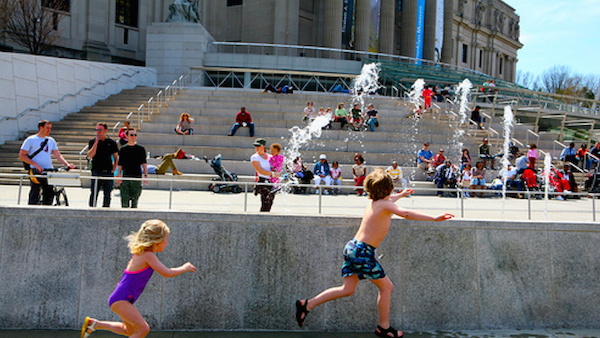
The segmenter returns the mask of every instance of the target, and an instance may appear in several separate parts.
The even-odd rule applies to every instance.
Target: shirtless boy
[[[359,229],[353,240],[349,241],[344,248],[344,262],[342,266],[343,285],[327,289],[312,299],[296,301],[296,320],[301,327],[309,311],[319,305],[332,300],[352,295],[360,279],[368,279],[380,289],[377,303],[379,315],[378,324],[375,334],[380,337],[402,337],[403,333],[396,330],[389,323],[390,304],[393,285],[376,258],[375,250],[387,235],[393,214],[412,220],[429,221],[443,221],[453,218],[451,214],[445,213],[435,217],[398,207],[395,203],[398,199],[408,196],[415,191],[406,189],[397,194],[391,195],[394,188],[392,178],[381,168],[376,168],[365,180],[364,187],[372,200],[367,207]]]

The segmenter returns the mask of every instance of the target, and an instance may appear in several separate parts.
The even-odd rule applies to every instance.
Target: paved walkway
[[[533,220],[537,221],[550,220],[554,221],[583,222],[593,221],[594,200],[586,197],[579,200],[569,199],[564,201],[554,200],[533,200],[510,198],[504,200],[500,197],[467,198],[462,201],[458,198],[417,195],[399,200],[397,204],[404,208],[417,210],[431,214],[446,212],[454,213],[457,218],[476,219]],[[144,189],[139,202],[139,210],[160,210],[228,212],[257,212],[260,208],[260,198],[250,193],[233,194],[183,190],[174,191],[170,201],[169,191]],[[332,216],[362,216],[369,198],[352,195],[323,195],[320,203],[318,195],[301,195],[278,193],[271,212],[281,214],[298,214],[312,215],[319,214],[319,208],[322,214]],[[89,189],[68,186],[67,193],[71,207],[88,208]],[[17,205],[18,186],[10,185],[0,185],[0,205]],[[120,208],[119,190],[113,190],[111,208]],[[21,205],[26,205],[30,186],[24,186],[21,196]],[[100,205],[103,196],[101,191],[98,201]]]
[[[447,331],[425,332],[413,332],[407,331],[404,336],[408,338],[477,338],[540,338],[544,337],[553,338],[577,338],[600,337],[600,330],[582,330],[515,330]],[[213,332],[192,331],[188,332],[176,331],[166,331],[162,332],[152,332],[146,337],[151,338],[190,338],[194,337],[205,338],[366,338],[377,337],[373,334],[366,332],[361,333],[351,332],[312,332],[308,331],[300,332],[245,332],[241,331]],[[0,330],[0,338],[76,338],[80,337],[80,331],[72,330]],[[92,334],[90,338],[105,338],[118,336],[108,332],[99,331]]]

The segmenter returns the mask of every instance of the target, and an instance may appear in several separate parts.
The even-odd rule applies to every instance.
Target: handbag
[[[29,155],[25,155],[30,159],[33,159],[38,153],[42,151],[45,146],[46,146],[48,142],[48,138],[45,138],[43,142],[40,144],[40,148],[36,150],[33,154]],[[31,165],[29,163],[23,162],[24,169],[28,171],[31,169]]]

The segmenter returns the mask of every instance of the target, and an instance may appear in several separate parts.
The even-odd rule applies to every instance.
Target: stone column
[[[453,49],[452,51],[453,43],[453,18],[454,14],[453,7],[454,0],[444,0],[444,28],[442,49],[441,58],[441,62],[449,64],[453,64]]]
[[[395,50],[394,45],[395,17],[396,12],[397,10],[396,5],[397,1],[391,0],[381,0],[380,22],[379,43],[379,53],[394,54]]]
[[[370,0],[356,0],[354,35],[354,50],[361,51],[369,51],[370,20]]]
[[[437,0],[426,0],[425,11],[424,39],[423,48],[423,57],[424,59],[433,61],[435,57],[435,45],[436,23],[436,14]]]
[[[323,36],[323,43],[325,47],[341,49],[342,45],[342,29],[343,7],[343,0],[326,0],[324,6],[324,13]]]
[[[109,26],[114,24],[114,3],[107,0],[100,0],[98,1],[85,1],[87,6],[86,10],[85,19],[86,25],[84,29],[84,41],[82,49],[85,54],[85,59],[94,61],[111,62],[111,51],[108,46],[109,42],[110,30]],[[110,9],[112,4],[112,12]]]
[[[298,45],[298,36],[299,18],[298,14],[299,10],[299,0],[289,0],[283,1],[279,0],[275,2],[274,31],[274,43],[279,44],[285,44]]]
[[[409,57],[414,58],[416,46],[415,47],[417,28],[417,13],[418,7],[417,0],[403,0],[402,3],[402,14],[401,12],[402,20],[401,52],[401,55]]]

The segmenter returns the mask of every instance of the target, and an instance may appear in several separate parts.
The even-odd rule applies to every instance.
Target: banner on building
[[[377,53],[379,52],[379,46],[380,26],[381,4],[381,0],[370,0],[370,23],[369,46],[369,51]]]
[[[349,48],[353,40],[352,37],[353,33],[354,17],[354,0],[344,0],[343,5],[342,31],[342,44],[344,47]]]
[[[441,59],[441,53],[443,44],[444,26],[444,0],[437,0],[436,17],[435,43],[435,61],[440,63]]]
[[[423,59],[424,30],[425,22],[425,0],[418,0],[417,5],[416,31],[415,56],[416,59]],[[416,64],[422,64],[419,60]]]

